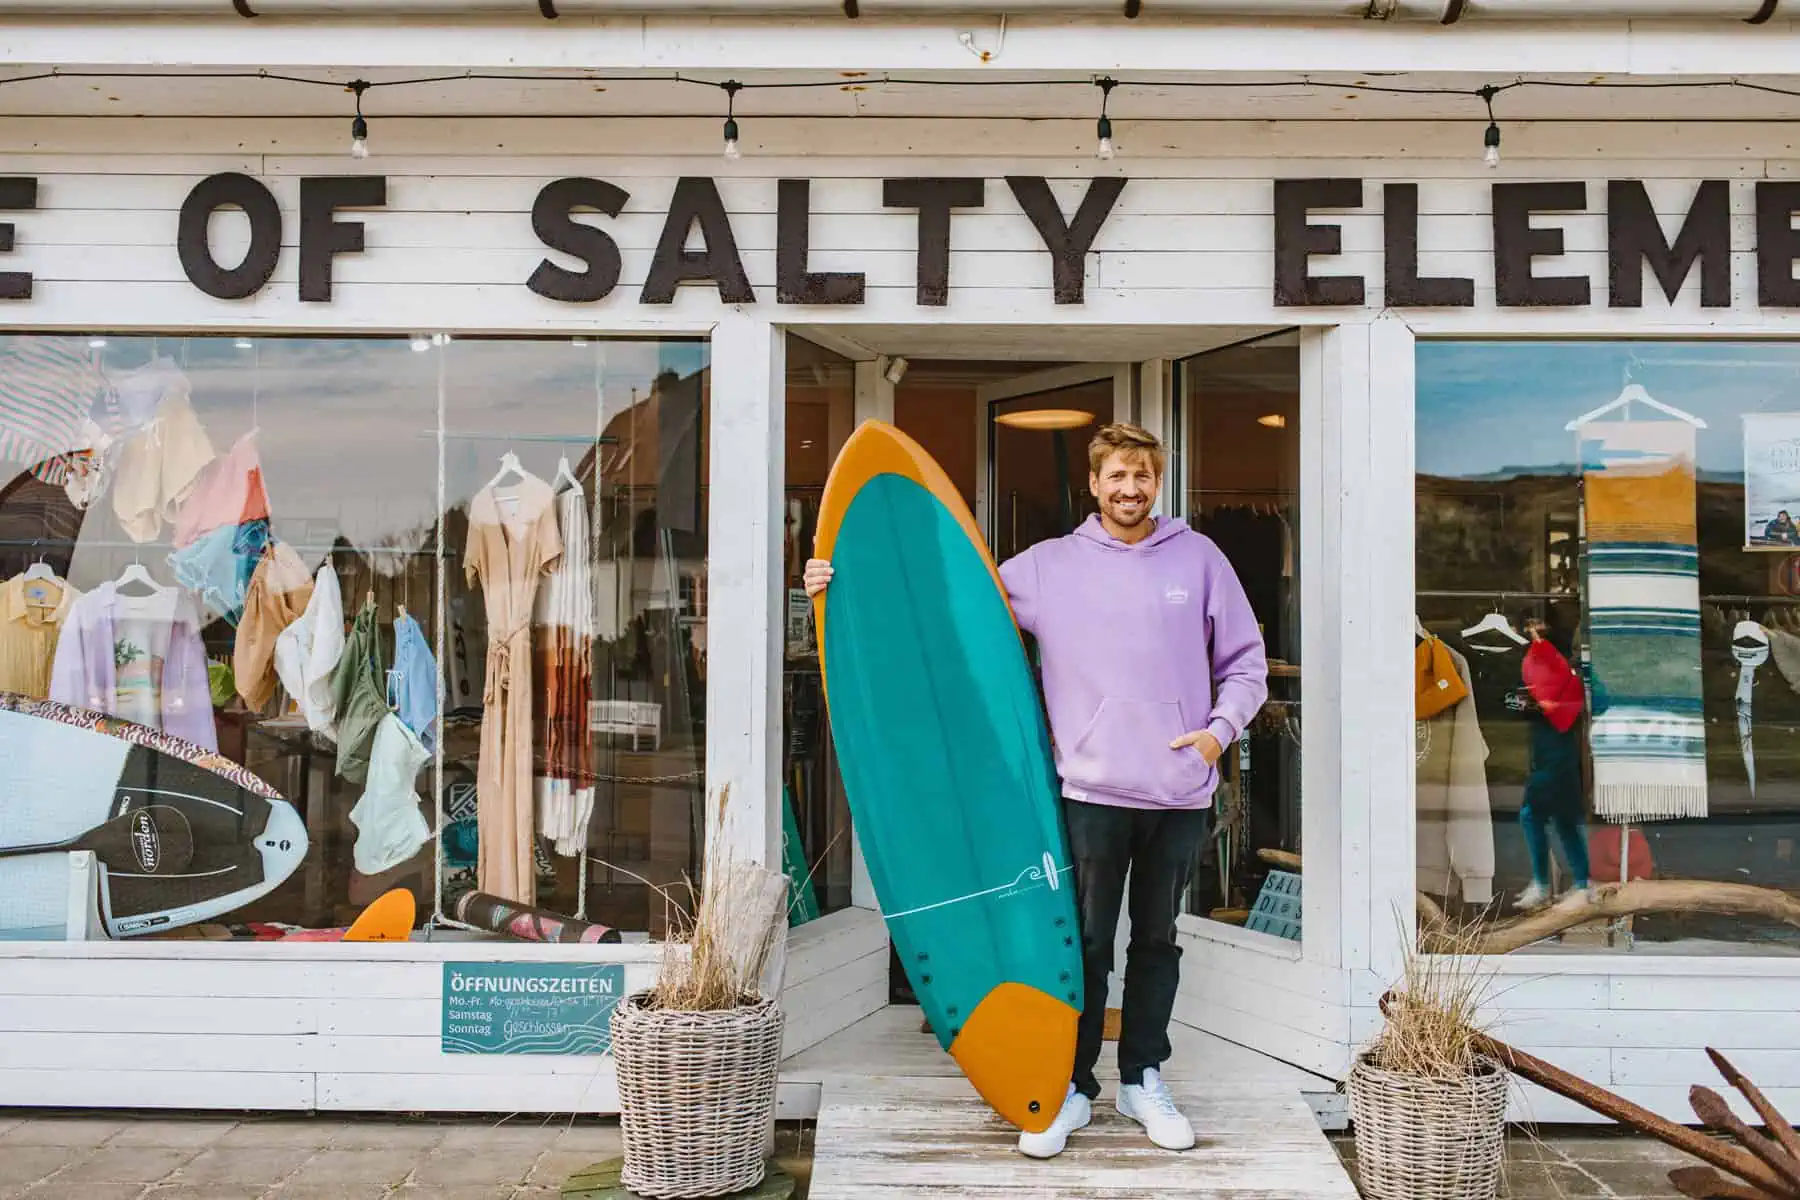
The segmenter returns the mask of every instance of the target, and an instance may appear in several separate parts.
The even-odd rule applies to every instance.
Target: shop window
[[[821,495],[833,461],[853,427],[855,381],[852,361],[792,334],[787,338],[785,497],[783,547],[785,613],[783,691],[784,866],[795,883],[789,923],[797,925],[851,905],[853,844],[848,804],[835,756],[824,700],[813,611],[803,589],[804,564],[811,555]]]
[[[86,836],[102,864],[94,904],[113,935],[260,939],[344,926],[389,889],[412,891],[419,925],[451,925],[471,889],[637,934],[660,935],[682,879],[698,876],[704,789],[706,345],[700,342],[413,338],[18,336],[0,338],[0,766],[0,846],[32,845]],[[68,854],[0,858],[0,938],[60,938],[70,935]],[[122,831],[105,828],[123,808],[133,814]]]
[[[1800,344],[1772,342],[1430,342],[1417,348],[1417,888],[1453,922],[1480,922],[1503,949],[1793,953],[1800,945],[1795,928],[1749,911],[1761,887],[1778,910],[1800,881],[1794,846],[1800,831],[1800,538],[1793,517],[1800,512]],[[1507,937],[1503,923],[1557,902],[1575,888],[1646,879],[1631,898],[1634,910],[1605,918],[1541,919],[1527,945]],[[1690,881],[1685,889],[1657,889],[1657,881]]]
[[[1222,784],[1215,798],[1213,837],[1203,851],[1187,899],[1190,913],[1287,937],[1300,936],[1298,905],[1292,902],[1293,855],[1301,853],[1301,755],[1299,354],[1298,335],[1291,332],[1194,356],[1175,365],[1175,427],[1168,505],[1223,550],[1244,588],[1260,628],[1269,665],[1269,700],[1235,745],[1226,749]]]

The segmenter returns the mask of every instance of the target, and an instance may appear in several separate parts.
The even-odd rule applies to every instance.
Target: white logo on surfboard
[[[995,895],[1002,899],[1036,890],[1038,886],[1047,886],[1053,891],[1060,890],[1062,874],[1072,871],[1073,865],[1057,867],[1051,854],[1045,851],[1040,864],[1029,866],[1022,871],[1009,883],[996,887],[894,913],[884,914],[886,920],[892,920]]]

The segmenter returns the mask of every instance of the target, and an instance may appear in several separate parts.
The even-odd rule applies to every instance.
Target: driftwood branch
[[[1696,1200],[1781,1200],[1773,1194],[1752,1186],[1729,1180],[1711,1167],[1696,1166],[1675,1169],[1669,1172],[1670,1183],[1684,1196]]]
[[[1780,1145],[1756,1132],[1734,1114],[1722,1096],[1707,1087],[1696,1085],[1690,1091],[1690,1102],[1696,1115],[1711,1128],[1732,1134],[1748,1150],[1785,1180],[1790,1189],[1800,1189],[1800,1162],[1789,1158]]]
[[[1442,908],[1424,892],[1416,893],[1421,949],[1427,952],[1497,955],[1507,953],[1584,923],[1654,913],[1701,913],[1760,917],[1800,927],[1800,898],[1779,889],[1748,884],[1694,880],[1638,880],[1595,885],[1588,893],[1571,892],[1547,907],[1485,927],[1475,937],[1455,932]],[[1284,870],[1301,871],[1301,856],[1282,851],[1258,850],[1259,859]]]

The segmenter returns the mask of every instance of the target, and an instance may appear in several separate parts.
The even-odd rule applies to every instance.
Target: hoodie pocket
[[[1177,702],[1105,697],[1090,721],[1065,754],[1060,765],[1063,779],[1073,787],[1106,792],[1158,804],[1181,800],[1198,792],[1211,783],[1215,772],[1196,748],[1171,749],[1169,743],[1189,731]]]

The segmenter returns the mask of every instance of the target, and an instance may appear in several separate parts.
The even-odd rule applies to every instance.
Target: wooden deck
[[[1015,1200],[1022,1197],[1089,1197],[1119,1200],[1206,1198],[1217,1200],[1355,1200],[1357,1192],[1300,1094],[1224,1083],[1170,1085],[1197,1130],[1197,1146],[1176,1154],[1151,1145],[1141,1128],[1116,1112],[1110,1085],[1095,1108],[1094,1123],[1074,1135],[1063,1155],[1051,1160],[1032,1160],[1016,1152],[1017,1131],[989,1110],[961,1078],[925,1077],[827,1083],[818,1125],[809,1196],[813,1200],[901,1200],[907,1198]]]
[[[810,1190],[810,1200],[1015,1200],[1022,1197],[1094,1197],[1109,1200],[1204,1197],[1220,1200],[1355,1200],[1357,1194],[1301,1091],[1321,1085],[1315,1076],[1180,1025],[1171,1033],[1176,1053],[1164,1069],[1172,1090],[1195,1125],[1198,1141],[1192,1150],[1174,1154],[1153,1146],[1138,1125],[1117,1114],[1111,1042],[1101,1063],[1103,1090],[1092,1125],[1073,1136],[1063,1156],[1045,1161],[1026,1159],[1016,1151],[1017,1132],[983,1103],[931,1037],[920,1032],[917,1008],[888,1008],[784,1064],[783,1081],[816,1083],[821,1089]]]

